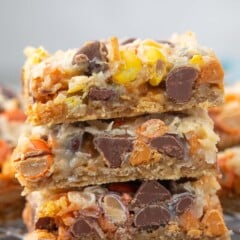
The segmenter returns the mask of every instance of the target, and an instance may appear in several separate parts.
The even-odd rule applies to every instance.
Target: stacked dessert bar
[[[235,84],[227,87],[224,96],[225,100],[224,105],[217,107],[211,108],[209,112],[215,124],[215,131],[219,134],[220,138],[220,142],[218,143],[218,147],[221,151],[218,155],[218,164],[222,174],[222,176],[219,180],[222,187],[221,191],[219,193],[220,199],[222,203],[225,210],[230,211],[240,211],[240,83]]]
[[[10,160],[10,156],[16,144],[22,128],[24,127],[24,122],[26,117],[21,109],[19,101],[15,93],[8,89],[3,86],[0,86],[0,207],[0,223],[15,219],[20,217],[22,210],[24,206],[24,199],[21,195],[22,188],[15,177],[14,169],[12,165]]]
[[[215,178],[218,174],[216,163],[216,146],[218,138],[213,129],[213,124],[207,113],[207,107],[221,105],[223,96],[223,70],[212,50],[199,46],[192,32],[181,35],[175,35],[168,41],[161,41],[130,39],[121,42],[115,37],[107,41],[86,42],[80,49],[75,49],[64,52],[59,51],[51,55],[42,48],[26,50],[27,60],[23,70],[24,97],[27,103],[26,111],[32,127],[22,135],[13,155],[13,161],[19,181],[24,186],[28,201],[24,213],[24,218],[29,230],[28,239],[222,239],[228,239],[228,231],[224,222],[220,203],[216,195],[219,185]]]

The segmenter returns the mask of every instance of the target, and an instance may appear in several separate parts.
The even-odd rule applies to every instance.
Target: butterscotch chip
[[[220,86],[221,87],[223,86],[223,82],[218,80],[223,79],[224,75],[224,72],[222,67],[220,63],[217,59],[213,59],[205,65],[202,66],[200,73],[200,75],[197,81],[199,84],[204,83],[212,83]]]
[[[223,217],[219,211],[220,210],[214,210],[214,209],[206,212],[202,220],[202,222],[205,228],[205,233],[207,236],[214,237],[220,236],[226,234],[227,230],[227,229],[224,223]]]
[[[145,142],[138,140],[135,142],[134,149],[131,154],[129,159],[130,163],[134,166],[142,164],[147,164],[151,159],[151,151],[149,147]]]

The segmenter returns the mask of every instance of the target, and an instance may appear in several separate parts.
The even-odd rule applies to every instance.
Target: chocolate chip
[[[71,232],[73,236],[77,238],[84,237],[91,237],[89,236],[97,235],[97,233],[90,220],[86,218],[79,218],[73,225],[71,229]]]
[[[86,64],[89,60],[87,56],[81,53],[77,52],[74,56],[72,62],[73,66],[74,64],[78,65],[82,64]]]
[[[171,157],[174,157],[178,159],[184,159],[185,154],[185,150],[184,139],[179,137],[175,134],[165,134],[165,135],[158,137],[152,139],[150,143],[152,147],[156,148],[159,152],[167,155]]]
[[[82,141],[82,134],[80,133],[81,134],[76,134],[68,136],[66,140],[66,146],[65,144],[66,149],[70,150],[73,153],[80,150],[81,149]]]
[[[170,199],[171,195],[169,191],[157,181],[155,180],[151,181],[147,181],[143,183],[142,184],[136,193],[134,198],[133,200],[133,204],[136,205],[140,205],[156,203],[160,201],[164,201],[165,200]]]
[[[139,228],[145,227],[162,226],[166,225],[170,220],[170,213],[168,209],[164,206],[156,205],[151,205],[142,209],[137,213],[136,214],[134,218],[134,225]]]
[[[163,44],[167,44],[171,47],[174,48],[175,46],[172,42],[165,40],[158,40],[156,41]]]
[[[108,69],[107,58],[108,51],[105,44],[103,42],[95,41],[87,44],[83,47],[75,54],[73,58],[72,63],[74,65],[82,66],[85,70],[85,74],[90,75],[93,73],[97,73],[101,71],[104,71]]]
[[[126,45],[135,41],[137,39],[135,38],[129,38],[124,41],[120,43],[122,44],[120,45]]]
[[[55,231],[57,230],[57,226],[55,222],[54,218],[50,217],[42,217],[38,219],[35,225],[35,229],[37,229],[46,230],[50,232]]]
[[[191,207],[193,203],[194,197],[191,193],[187,192],[183,193],[181,193],[173,196],[172,203],[172,204],[174,207],[176,214],[179,215],[183,214],[186,211]]]
[[[177,103],[184,103],[190,100],[190,99],[192,95],[192,90],[194,83],[198,77],[199,71],[195,68],[188,66],[180,66],[182,67],[177,67],[170,71],[167,76],[166,79],[166,92],[169,98],[170,98]]]
[[[113,89],[108,88],[104,88],[92,87],[89,91],[88,97],[92,100],[96,100],[105,101],[112,99],[115,97],[116,93]]]
[[[131,152],[133,148],[133,144],[131,140],[127,138],[111,137],[96,137],[94,140],[94,144],[96,148],[99,152],[103,154],[107,162],[107,165],[111,168],[117,168],[121,166],[122,162],[124,159],[126,153]]]

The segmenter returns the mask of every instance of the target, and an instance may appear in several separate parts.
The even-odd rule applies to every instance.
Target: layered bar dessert
[[[211,49],[199,45],[193,33],[189,32],[182,35],[174,35],[169,41],[132,39],[120,42],[115,36],[107,41],[99,41],[87,42],[79,49],[73,49],[66,51],[61,51],[51,54],[42,48],[27,48],[25,52],[27,57],[22,73],[24,95],[26,100],[28,120],[33,124],[38,125],[50,123],[57,123],[136,116],[149,113],[172,111],[180,111],[198,106],[204,107],[215,106],[222,103],[224,73],[220,63]]]
[[[15,178],[6,174],[0,174],[0,207],[1,205],[0,212],[0,226],[2,222],[4,222],[9,221],[21,217],[22,212],[24,205],[24,198],[21,196],[22,188],[18,182]]]
[[[15,147],[17,143],[18,137],[23,126],[23,123],[26,117],[20,108],[19,101],[15,93],[8,89],[3,86],[0,86],[0,222],[1,222],[16,218],[21,216],[21,212],[23,208],[24,204],[24,200],[21,195],[22,188],[14,176],[15,172],[10,160],[10,156],[14,147]]]
[[[227,211],[235,211],[239,212],[240,210],[240,146],[236,147],[229,148],[218,154],[218,164],[220,168],[222,175],[222,176],[219,180],[221,187],[222,187],[220,191],[219,190],[219,195],[224,208]]]
[[[24,220],[30,232],[32,231],[26,239],[36,240],[41,239],[63,239],[67,240],[74,239],[86,239],[90,240],[95,239],[151,239],[168,240],[209,239],[222,240],[229,239],[228,232],[224,222],[221,207],[215,192],[219,189],[219,185],[214,177],[202,177],[198,180],[183,179],[176,181],[157,181],[155,180],[142,182],[138,181],[134,182],[115,183],[99,186],[93,186],[87,187],[81,190],[77,189],[64,192],[53,193],[33,192],[28,196],[28,201],[24,213]]]
[[[240,144],[240,83],[236,84],[225,88],[225,101],[223,105],[218,107],[211,108],[209,112],[210,115],[214,121],[215,125],[215,130],[220,137],[220,141],[218,144],[218,148],[222,150],[228,147],[231,147]]]
[[[213,124],[206,111],[202,109],[193,109],[195,110],[178,113],[174,112],[148,115],[138,117],[104,120],[97,120],[56,125],[48,127],[44,126],[35,126],[24,133],[21,137],[12,157],[18,179],[28,192],[46,187],[51,189],[75,187],[114,182],[120,182],[141,179],[177,179],[183,177],[198,177],[204,175],[217,175],[216,162],[216,145],[218,137],[213,130]]]

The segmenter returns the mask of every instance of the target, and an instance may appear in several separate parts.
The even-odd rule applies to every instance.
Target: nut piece
[[[26,178],[30,180],[34,180],[49,176],[50,172],[50,169],[53,162],[53,157],[50,155],[46,155],[46,156],[35,158],[28,158],[22,161],[20,161],[17,167],[19,172],[20,173]]]
[[[122,202],[119,196],[115,194],[106,194],[101,200],[100,204],[103,209],[105,217],[115,224],[122,224],[126,222],[128,218],[128,211],[127,209]]]

